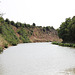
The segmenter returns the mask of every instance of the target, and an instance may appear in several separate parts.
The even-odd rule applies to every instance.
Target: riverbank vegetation
[[[75,49],[75,44],[73,43],[63,43],[57,42],[53,42],[51,43],[57,45],[61,46],[70,47],[74,47]]]
[[[60,26],[58,30],[58,34],[61,39],[62,37],[64,44],[65,42],[68,43],[75,43],[75,16],[72,17],[74,18],[66,18],[65,22],[63,22]]]
[[[58,35],[61,39],[62,37],[63,42],[62,40],[62,43],[56,42],[52,42],[52,44],[56,44],[57,45],[71,47],[75,47],[75,16],[72,17],[74,18],[66,18],[65,22],[62,22],[62,23],[58,29],[57,28],[58,34]]]
[[[11,21],[8,19],[7,18],[5,19],[2,17],[0,17],[0,51],[2,51],[2,49],[7,48],[8,48],[8,47],[13,45],[14,46],[18,44],[19,43],[25,43],[36,42],[40,42],[55,41],[61,41],[61,39],[59,39],[57,31],[51,26],[44,27],[40,26],[36,26],[36,25],[34,22],[32,25],[24,23]]]
[[[3,48],[1,46],[0,48],[0,53],[4,52],[3,51]]]

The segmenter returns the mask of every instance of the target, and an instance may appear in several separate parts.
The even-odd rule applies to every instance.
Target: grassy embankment
[[[29,37],[29,35],[32,33],[27,33],[29,32],[25,30],[25,27],[23,27],[24,25],[24,23],[23,26],[21,26],[22,24],[20,23],[15,23],[12,21],[7,20],[9,19],[4,20],[1,16],[0,18],[0,52],[2,52],[4,48],[8,48],[10,46],[14,46],[18,44],[19,43],[26,43],[30,42]]]
[[[56,34],[58,34],[56,30],[52,27],[49,26],[45,27],[40,26],[36,26],[36,25],[34,22],[32,25],[24,23],[18,22],[15,23],[14,21],[10,21],[9,19],[5,19],[4,21],[4,18],[0,17],[0,52],[3,51],[4,48],[8,48],[10,46],[14,46],[20,43],[24,43],[35,42],[40,42],[55,41],[61,41],[61,39],[59,39],[58,35]]]

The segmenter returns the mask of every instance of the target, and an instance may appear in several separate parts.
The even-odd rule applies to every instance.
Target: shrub
[[[11,21],[11,25],[14,25],[15,24],[14,21]]]
[[[50,30],[50,26],[47,26],[46,29],[48,32]]]
[[[28,35],[25,29],[23,28],[19,30],[18,33],[19,35],[20,33],[20,39],[24,42],[22,43],[26,43],[30,42],[29,37],[28,39]]]
[[[4,23],[4,20],[1,16],[0,19],[0,23]]]
[[[30,24],[26,24],[26,27],[29,28],[32,26]]]
[[[0,27],[1,29],[1,33],[2,31],[1,35],[2,34],[5,40],[6,40],[11,44],[13,44],[14,40],[16,44],[20,41],[19,40],[17,36],[16,35],[16,34],[13,29],[11,25],[5,24]]]
[[[71,44],[67,43],[64,43],[64,46],[71,47]]]
[[[73,47],[75,47],[75,44],[73,44]]]
[[[32,29],[30,34],[32,35],[33,34],[33,30]]]
[[[12,43],[13,46],[16,46],[17,44],[16,40],[15,42],[14,40]]]
[[[54,44],[58,45],[58,42],[52,42],[52,44]]]
[[[43,32],[46,32],[46,27],[43,27]]]
[[[64,43],[59,43],[58,42],[59,46],[64,46]]]
[[[3,48],[1,46],[0,48],[0,53],[4,52],[3,51]]]
[[[32,26],[36,26],[35,22],[34,24],[33,22]]]
[[[21,36],[20,38],[23,42],[24,43],[29,43],[30,42],[29,38],[25,36],[26,37]]]
[[[5,48],[8,48],[8,44],[6,42],[4,45]]]
[[[7,17],[5,21],[6,22],[9,24],[10,24],[10,21]]]
[[[17,22],[15,26],[17,27],[17,28],[21,26],[21,23],[19,22]]]

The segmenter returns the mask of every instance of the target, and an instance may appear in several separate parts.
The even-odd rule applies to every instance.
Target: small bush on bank
[[[71,44],[67,43],[64,43],[64,46],[71,47]]]
[[[0,48],[0,53],[4,52],[3,51],[3,48],[1,46]]]
[[[73,44],[73,47],[75,47],[75,44]]]
[[[19,44],[15,41],[13,41],[12,44],[13,46],[17,46],[15,45]]]
[[[64,46],[64,43],[58,43],[59,46]]]
[[[58,45],[58,42],[52,42],[52,44],[54,44]]]
[[[8,44],[6,42],[4,45],[5,48],[8,48]]]

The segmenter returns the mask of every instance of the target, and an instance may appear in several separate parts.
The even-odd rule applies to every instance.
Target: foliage
[[[46,27],[43,27],[43,32],[46,32]]]
[[[4,20],[1,16],[0,19],[0,23],[4,23]]]
[[[28,35],[24,28],[21,28],[18,32],[18,34],[22,35],[20,37],[20,39],[24,42],[22,43],[26,43],[30,42],[29,37],[28,39]]]
[[[11,21],[11,25],[15,25],[14,21]]]
[[[71,43],[63,43],[57,42],[53,42],[51,43],[57,45],[62,46],[71,47],[75,47],[75,44]]]
[[[21,26],[21,23],[19,22],[17,22],[15,26],[17,27],[17,28]]]
[[[31,27],[30,24],[26,24],[26,27],[29,28]]]
[[[3,51],[3,48],[1,46],[0,48],[0,53],[4,52]]]
[[[13,45],[15,43],[16,45],[19,41],[19,40],[16,35],[11,25],[4,23],[6,24],[1,25],[0,27],[1,31],[0,32],[3,36],[5,39],[6,40],[11,44]]]
[[[36,26],[35,22],[34,24],[33,22],[32,26]]]
[[[51,43],[54,44],[58,45],[58,42],[54,41],[54,42]]]
[[[8,48],[8,44],[6,42],[4,45],[5,48]]]
[[[50,26],[47,26],[46,29],[48,31],[50,31]]]
[[[30,37],[33,33],[33,30],[31,30],[29,34],[30,34]]]
[[[72,18],[68,18],[64,21],[66,22],[63,22],[58,30],[58,33],[59,37],[63,39],[63,42],[70,42],[75,43],[75,16],[71,19]]]
[[[47,27],[42,27],[44,33],[45,32],[50,31],[50,33],[53,29],[54,30],[53,26],[45,26]]]
[[[10,24],[10,21],[7,17],[5,21],[7,24]]]

